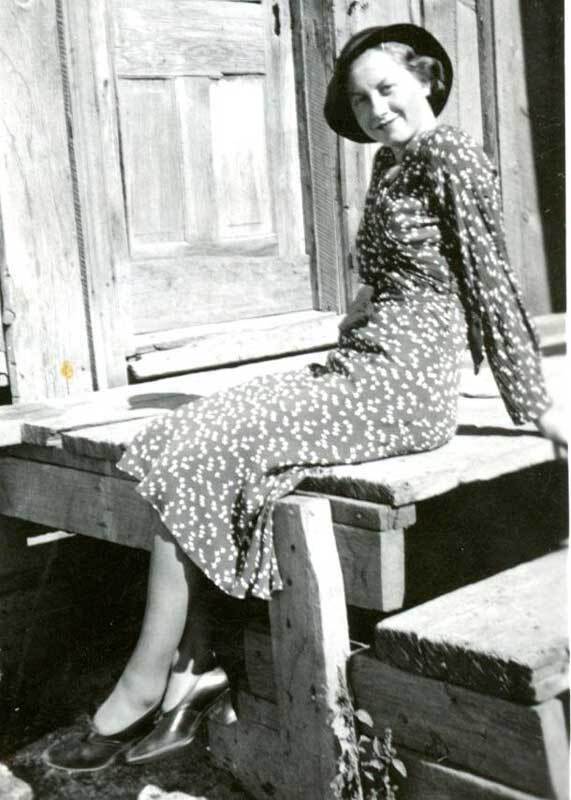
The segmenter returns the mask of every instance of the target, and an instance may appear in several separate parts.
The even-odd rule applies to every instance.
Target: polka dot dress
[[[302,370],[260,378],[184,406],[165,417],[156,418],[133,441],[118,466],[141,481],[137,490],[152,503],[179,546],[218,587],[232,595],[265,597],[282,587],[273,545],[272,510],[276,500],[292,491],[304,478],[341,463],[354,463],[437,448],[450,439],[455,432],[460,360],[467,345],[467,327],[476,363],[483,345],[511,418],[517,423],[538,417],[549,404],[541,373],[535,337],[505,255],[498,188],[494,170],[482,151],[468,136],[446,125],[421,134],[407,151],[397,171],[390,149],[379,149],[356,244],[361,278],[373,291],[367,322],[342,333],[324,365],[312,365]]]

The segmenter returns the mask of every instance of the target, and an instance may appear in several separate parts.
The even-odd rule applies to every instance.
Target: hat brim
[[[453,83],[453,69],[451,61],[445,49],[433,35],[423,28],[409,23],[400,23],[387,26],[377,26],[365,29],[354,35],[344,46],[336,63],[334,73],[327,90],[324,112],[327,123],[337,134],[356,142],[363,143],[375,141],[363,131],[355,119],[346,90],[346,84],[350,66],[364,51],[386,42],[398,42],[412,47],[418,55],[435,58],[442,64],[444,75],[444,91],[436,97],[429,96],[428,100],[435,115],[439,116],[446,103]]]

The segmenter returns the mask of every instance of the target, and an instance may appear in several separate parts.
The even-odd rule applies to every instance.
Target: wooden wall
[[[120,165],[128,142],[120,143],[116,122],[117,97],[106,22],[107,0],[5,0],[0,6],[3,46],[0,58],[0,285],[3,317],[0,373],[8,371],[13,402],[74,394],[125,382],[130,317],[125,188],[120,168],[113,172],[108,165]],[[468,129],[497,159],[502,179],[509,250],[532,312],[538,314],[564,308],[563,177],[562,0],[545,3],[535,0],[381,0],[281,0],[266,8],[268,24],[291,34],[297,79],[297,105],[306,244],[312,259],[313,299],[318,310],[342,310],[352,291],[351,248],[359,219],[374,148],[338,141],[322,120],[323,94],[337,54],[351,33],[368,25],[410,21],[429,27],[449,49],[456,69],[455,85],[443,119]],[[152,292],[146,299],[152,314]]]

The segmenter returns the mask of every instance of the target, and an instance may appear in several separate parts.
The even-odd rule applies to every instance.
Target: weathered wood
[[[398,752],[400,758],[404,761],[407,771],[407,778],[402,781],[399,792],[399,800],[545,800],[545,796],[541,797],[517,790],[466,771],[455,769],[431,759],[422,758],[412,751],[399,747]]]
[[[346,307],[348,282],[346,274],[347,267],[341,213],[342,208],[339,179],[338,154],[335,134],[328,127],[323,117],[322,108],[328,82],[331,76],[337,47],[336,42],[334,14],[318,0],[293,0],[290,5],[297,92],[297,109],[300,134],[300,151],[304,212],[307,245],[312,257],[312,275],[314,306],[322,310],[340,311]]]
[[[251,623],[245,627],[243,635],[244,660],[246,685],[249,693],[274,705],[276,701],[276,691],[274,674],[271,636],[268,626]]]
[[[216,364],[221,365],[240,362],[251,359],[282,355],[318,348],[328,348],[334,343],[338,335],[338,316],[330,314],[316,315],[312,313],[301,317],[297,315],[270,317],[250,328],[231,326],[217,334],[205,334],[178,348],[142,354],[129,362],[129,368],[136,380],[144,380],[161,374],[182,372],[191,369],[203,369]],[[312,360],[320,360],[318,355]]]
[[[167,259],[163,256],[133,262],[130,290],[133,302],[133,327],[135,334],[187,326],[191,322],[198,324],[229,321],[237,318],[302,310],[311,308],[309,285],[309,259],[305,255],[294,259],[281,259],[277,255],[239,254],[244,244],[237,243],[232,255],[227,254],[174,256]],[[230,351],[225,358],[227,362],[237,360]],[[240,285],[248,285],[248,292],[238,291]],[[185,369],[199,368],[189,361]],[[329,338],[327,344],[333,344],[336,338]],[[266,350],[263,355],[271,355],[271,350]],[[168,370],[164,368],[160,374],[165,374]],[[272,239],[272,249],[277,246]]]
[[[96,418],[103,424],[114,419],[128,420],[137,417],[143,418],[149,410],[171,408],[184,401],[189,402],[203,395],[207,395],[259,376],[277,373],[290,369],[299,369],[314,361],[319,361],[326,356],[319,353],[307,354],[255,363],[238,365],[230,368],[206,371],[134,385],[117,388],[65,399],[53,399],[39,403],[30,403],[0,407],[0,446],[16,445],[22,443],[22,426],[25,422],[31,430],[37,422],[39,430],[44,430],[43,422],[49,420],[49,431],[56,434],[63,430],[70,414],[79,431]],[[127,435],[113,442],[128,443]],[[38,437],[50,435],[45,432],[37,432]],[[101,413],[103,407],[107,410]],[[92,410],[99,408],[100,412]]]
[[[531,121],[533,110],[529,108],[523,47],[522,14],[520,4],[514,0],[478,0],[479,39],[483,57],[483,70],[481,76],[483,92],[485,140],[492,154],[497,142],[497,162],[500,168],[507,244],[512,263],[519,275],[530,310],[534,313],[546,313],[550,308],[548,275],[539,208],[538,190],[534,162]]]
[[[4,250],[0,275],[10,383],[13,402],[20,402],[84,392],[93,388],[82,288],[64,107],[62,77],[58,49],[55,0],[38,0],[33,3],[3,3],[0,9],[0,29],[2,33],[2,50],[0,54],[0,114],[2,121],[0,136],[0,199]],[[74,375],[67,380],[61,372],[65,362],[71,366]]]
[[[404,672],[381,662],[369,654],[358,654],[351,659],[350,677],[357,707],[366,708],[373,719],[376,732],[381,734],[385,728],[391,727],[396,743],[443,762],[465,768],[482,776],[532,794],[562,799],[566,797],[568,748],[564,706],[560,699],[550,699],[538,705],[527,706],[484,695],[461,687]]]
[[[321,494],[306,492],[299,492],[299,494],[325,498],[330,504],[332,517],[334,523],[375,531],[385,531],[410,527],[416,522],[416,507],[412,505],[396,508],[386,505]]]
[[[77,171],[78,226],[81,232],[80,251],[89,288],[89,327],[93,345],[94,371],[94,386],[98,389],[125,384],[127,380],[125,360],[130,329],[125,291],[126,277],[127,236],[124,217],[118,132],[117,102],[112,64],[112,44],[108,22],[109,4],[104,0],[62,0],[63,24],[65,36],[65,53],[71,105],[69,123],[72,130],[73,161]]]
[[[407,771],[407,778],[401,781],[399,788],[399,796],[404,800],[462,800],[546,800],[490,780],[473,773],[453,768],[403,747],[398,746],[398,757],[404,761]],[[275,740],[279,724],[276,702],[271,702],[240,690],[237,695],[237,711],[241,724],[265,727],[270,741]],[[214,736],[210,739],[211,749],[217,745],[216,732],[221,731],[224,740],[224,733],[218,724],[214,730]]]
[[[453,440],[436,451],[393,458],[356,465],[334,467],[329,474],[304,480],[300,488],[375,502],[392,504],[396,506],[414,503],[452,490],[462,485],[476,481],[487,480],[538,464],[553,461],[557,457],[552,443],[539,437],[535,432],[511,431],[507,424],[505,430],[492,433],[485,426],[471,425],[464,433],[460,432]]]
[[[263,37],[263,19],[261,5],[254,3],[240,3],[223,0],[204,2],[200,0],[174,0],[167,5],[157,0],[114,0],[115,16],[117,73],[123,77],[138,77],[186,75],[220,75],[222,63],[227,74],[265,73],[265,57]]]
[[[285,778],[288,783],[291,798],[324,798],[361,797],[357,749],[352,710],[345,674],[349,643],[342,578],[337,555],[328,503],[320,499],[292,497],[277,503],[274,514],[276,554],[285,588],[269,601],[273,656]]]
[[[483,142],[484,148],[494,163],[499,164],[499,152],[496,85],[495,52],[492,10],[491,6],[492,0],[476,0],[476,9],[478,36],[479,68],[479,80],[482,110]]]
[[[269,140],[275,144],[269,148],[269,174],[274,177],[271,182],[272,202],[276,231],[278,235],[280,257],[291,259],[307,252],[304,227],[295,86],[295,78],[291,31],[290,0],[276,0],[275,2],[262,4],[265,24],[266,61],[267,67],[265,103],[266,125]],[[307,290],[311,289],[307,272]]]
[[[33,522],[69,532],[75,532],[137,548],[150,548],[153,533],[158,523],[158,517],[153,508],[135,491],[133,482],[99,474],[46,464],[30,462],[10,457],[1,457],[0,462],[0,484],[2,488],[0,499],[0,514]]]
[[[373,609],[387,613],[403,608],[405,593],[405,532],[401,529],[397,530],[373,531],[342,525],[334,525],[335,539],[342,570],[347,604],[361,608]]]
[[[216,764],[232,773],[256,800],[266,800],[270,797],[279,800],[287,800],[292,797],[290,785],[284,776],[283,762],[280,756],[281,743],[278,732],[270,729],[266,726],[240,720],[232,725],[224,726],[211,719],[208,723],[208,735],[210,751]]]
[[[561,550],[445,595],[379,623],[376,628],[375,651],[379,659],[401,669],[467,687],[483,693],[525,703],[537,703],[569,689],[568,669],[569,657],[566,606],[566,580],[567,550]]]

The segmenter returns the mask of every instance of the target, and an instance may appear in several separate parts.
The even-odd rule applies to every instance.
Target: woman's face
[[[434,126],[435,118],[427,99],[430,93],[430,88],[390,55],[378,49],[369,49],[359,56],[351,66],[347,89],[352,110],[359,125],[370,138],[392,149],[399,160],[405,147],[417,134]]]

